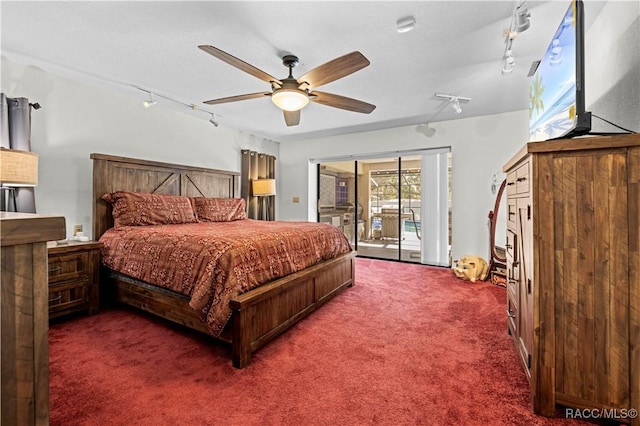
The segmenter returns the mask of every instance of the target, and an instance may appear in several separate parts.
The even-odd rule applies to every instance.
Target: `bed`
[[[343,290],[354,284],[354,251],[349,251],[334,258],[325,260],[280,278],[270,280],[256,288],[230,298],[228,303],[231,313],[230,318],[219,333],[212,333],[210,328],[191,305],[189,297],[169,289],[160,287],[103,266],[101,272],[101,284],[103,296],[183,325],[192,329],[209,334],[231,345],[233,367],[243,368],[251,362],[251,354]],[[238,198],[239,173],[100,154],[90,154],[93,161],[93,237],[98,240],[114,226],[111,204],[102,198],[104,194],[121,191],[192,197]]]

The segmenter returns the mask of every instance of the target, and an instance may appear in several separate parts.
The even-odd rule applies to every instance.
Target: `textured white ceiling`
[[[221,125],[273,140],[281,141],[386,128],[519,110],[528,109],[528,72],[531,62],[540,57],[569,5],[569,1],[529,2],[532,26],[515,40],[513,50],[518,64],[512,75],[500,75],[504,47],[503,30],[509,27],[515,1],[381,1],[375,2],[301,1],[241,1],[29,2],[1,1],[2,54],[14,61],[44,65],[78,76],[94,77],[135,93],[130,87],[137,86],[216,114]],[[199,44],[213,45],[279,78],[287,77],[287,69],[280,63],[283,54],[294,54],[300,58],[300,65],[294,69],[294,77],[339,56],[358,50],[368,58],[371,65],[349,76],[323,86],[321,90],[362,100],[378,106],[369,116],[312,103],[302,111],[300,126],[286,127],[280,110],[267,98],[210,106],[201,103],[209,99],[270,90],[268,84],[225,63],[198,49]],[[473,98],[458,116],[434,93],[447,93]],[[401,34],[396,32],[396,19],[410,15],[416,18],[414,31]],[[602,2],[586,1],[587,16],[596,15],[588,9],[601,9]],[[171,103],[160,99],[160,107]],[[141,102],[147,95],[138,91]]]

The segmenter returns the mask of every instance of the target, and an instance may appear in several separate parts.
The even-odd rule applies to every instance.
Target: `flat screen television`
[[[529,125],[530,141],[541,141],[583,135],[591,131],[591,114],[585,110],[584,31],[584,6],[582,0],[573,0],[570,5],[543,56],[531,81],[529,88]]]

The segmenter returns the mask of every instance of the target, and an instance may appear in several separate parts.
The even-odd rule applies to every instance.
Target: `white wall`
[[[585,43],[586,99],[586,108],[594,114],[613,122],[625,128],[640,132],[640,1],[609,1],[587,31]],[[592,129],[597,132],[620,132],[621,130],[607,124],[597,118],[593,118]],[[585,5],[585,15],[590,11],[588,1]]]
[[[187,107],[181,107],[185,112],[174,110],[175,106],[164,105],[161,99],[154,108],[144,109],[141,104],[146,94],[142,92],[131,95],[120,90],[67,79],[31,66],[17,64],[2,58],[2,92],[9,97],[25,97],[42,105],[42,109],[32,111],[32,151],[39,154],[39,184],[35,191],[37,213],[65,215],[68,236],[72,236],[73,224],[82,224],[86,235],[92,235],[92,163],[89,157],[90,153],[99,153],[226,170],[240,171],[241,149],[248,148],[278,156],[279,143],[256,139],[250,135],[210,124],[208,115],[196,115]]]

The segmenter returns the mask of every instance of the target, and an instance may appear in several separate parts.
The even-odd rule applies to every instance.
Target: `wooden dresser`
[[[618,135],[559,140],[526,144],[504,167],[507,177],[507,323],[530,382],[533,409],[538,415],[553,416],[559,407],[614,409],[620,419],[639,426],[639,419],[624,418],[625,410],[640,410],[640,135]]]
[[[48,242],[49,286],[49,318],[55,318],[75,312],[86,311],[90,314],[98,313],[99,305],[99,256],[102,243],[93,241],[84,242],[70,241],[63,244]]]
[[[0,424],[4,426],[25,425],[47,425],[49,421],[48,334],[47,241],[64,239],[66,233],[64,217],[2,212],[0,216],[1,242],[0,323],[0,362],[1,366],[0,381],[1,392],[0,413]]]

